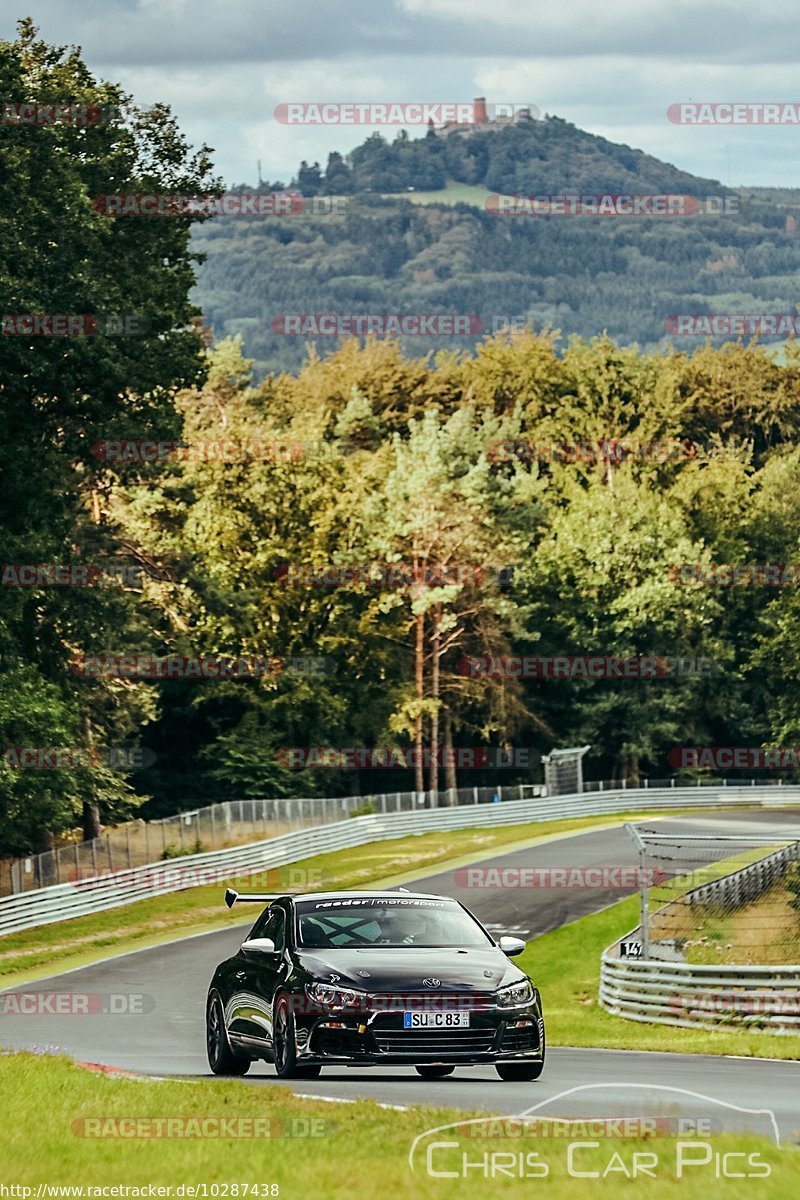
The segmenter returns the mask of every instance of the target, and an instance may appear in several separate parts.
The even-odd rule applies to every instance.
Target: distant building
[[[529,108],[510,105],[497,105],[498,109],[509,109],[507,113],[501,112],[493,113],[490,117],[485,97],[477,97],[473,103],[473,120],[466,122],[449,122],[437,127],[431,121],[428,126],[438,134],[467,134],[475,132],[494,132],[511,127],[532,122],[534,118]]]

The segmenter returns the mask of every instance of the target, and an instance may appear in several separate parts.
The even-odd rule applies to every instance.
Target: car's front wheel
[[[416,1065],[415,1069],[422,1078],[428,1080],[432,1080],[446,1077],[454,1072],[456,1066],[438,1065],[434,1065]]]
[[[209,998],[207,1009],[206,1028],[207,1053],[209,1065],[214,1074],[225,1076],[241,1076],[247,1073],[251,1064],[251,1059],[237,1057],[231,1049],[225,1026],[222,1004],[218,996],[214,995]]]
[[[515,1082],[531,1081],[539,1078],[544,1068],[544,1060],[539,1061],[508,1063],[495,1063],[498,1076],[504,1081]]]
[[[285,994],[279,998],[275,1006],[273,1024],[273,1042],[274,1062],[277,1075],[282,1078],[313,1078],[318,1077],[322,1068],[318,1065],[298,1065],[296,1045],[295,1024],[288,998]]]

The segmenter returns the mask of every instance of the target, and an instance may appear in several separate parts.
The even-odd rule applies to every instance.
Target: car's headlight
[[[332,1010],[349,1009],[360,1009],[365,1007],[366,993],[356,989],[342,988],[323,983],[311,983],[306,986],[308,996],[317,1003]]]
[[[501,1007],[519,1007],[530,1003],[536,998],[536,989],[528,979],[500,988],[495,995],[497,1005]]]

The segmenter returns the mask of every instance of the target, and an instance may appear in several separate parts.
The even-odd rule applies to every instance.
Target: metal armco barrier
[[[800,1034],[800,966],[703,965],[616,958],[607,949],[601,960],[600,1003],[611,1014],[641,1022],[709,1029],[753,1027],[777,1034]]]
[[[326,852],[415,834],[465,828],[506,825],[626,812],[774,804],[776,789],[768,786],[761,788],[627,788],[575,795],[519,800],[356,817],[255,842],[124,870],[0,899],[0,935],[85,915],[210,882],[219,882],[290,864]],[[780,801],[800,803],[800,786],[780,788]]]
[[[800,1033],[800,965],[689,964],[664,961],[654,958],[639,960],[618,957],[619,941],[601,955],[600,1004],[610,1013],[636,1021],[709,1029],[753,1027],[777,1034]],[[724,877],[686,892],[683,899],[690,904],[743,904],[757,898],[784,875],[789,863],[798,861],[800,842],[796,842]],[[621,940],[639,939],[641,926]]]

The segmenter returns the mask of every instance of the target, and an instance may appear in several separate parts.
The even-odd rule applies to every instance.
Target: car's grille
[[[539,1042],[538,1031],[534,1024],[523,1026],[511,1026],[507,1028],[503,1036],[501,1047],[502,1051],[521,1051],[538,1048]]]
[[[494,1029],[485,1027],[473,1028],[427,1029],[406,1030],[398,1028],[383,1028],[374,1030],[374,1037],[378,1050],[383,1053],[396,1054],[411,1054],[419,1056],[433,1056],[480,1053],[491,1050],[495,1036]]]

